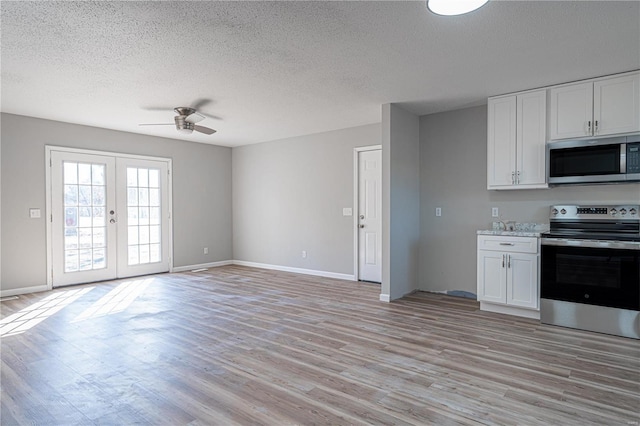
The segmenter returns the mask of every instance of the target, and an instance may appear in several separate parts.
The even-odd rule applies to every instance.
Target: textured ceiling
[[[640,1],[492,1],[475,13],[459,17],[442,17],[428,13],[423,1],[279,2],[250,1],[222,2],[198,1],[158,2],[108,1],[90,2],[1,1],[2,112],[220,145],[235,146],[378,122],[382,103],[397,103],[420,115],[484,103],[488,96],[640,68]],[[199,124],[219,130],[215,135],[180,135],[173,126],[139,127],[138,123],[172,123],[174,106],[202,105],[201,111],[211,116]]]

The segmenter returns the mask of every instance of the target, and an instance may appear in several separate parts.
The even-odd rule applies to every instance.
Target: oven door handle
[[[541,245],[552,246],[582,247],[589,248],[619,249],[636,250],[640,251],[640,242],[624,241],[612,241],[590,240],[558,239],[560,238],[540,238]]]

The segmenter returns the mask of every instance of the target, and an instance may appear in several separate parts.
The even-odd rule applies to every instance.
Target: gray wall
[[[420,193],[421,215],[420,250],[420,289],[433,291],[460,290],[476,293],[476,230],[489,228],[492,222],[491,207],[499,207],[502,219],[523,222],[548,223],[549,205],[561,203],[640,203],[640,184],[581,186],[535,190],[491,191],[486,190],[487,126],[487,106],[465,109],[420,117]],[[442,217],[435,217],[435,207],[442,207]]]
[[[418,275],[420,222],[420,193],[419,189],[420,177],[419,148],[419,117],[393,104],[386,104],[382,106],[383,137],[382,141],[383,149],[383,273],[382,294],[392,300],[402,297],[418,288]]]
[[[173,158],[173,224],[174,258],[173,263],[175,267],[228,260],[232,257],[231,164],[231,148],[147,136],[7,114],[2,114],[1,143],[1,230],[2,271],[0,275],[2,291],[46,284],[45,182],[45,145],[50,145]],[[29,219],[29,208],[41,208],[43,215],[42,219]],[[204,246],[209,247],[209,255],[202,254]]]
[[[353,243],[353,217],[342,216],[342,209],[349,206],[355,210],[353,203],[353,147],[379,145],[381,137],[379,124],[370,125],[233,148],[233,248],[235,260],[350,275],[354,274]],[[302,250],[307,250],[308,256],[305,260],[301,255]]]

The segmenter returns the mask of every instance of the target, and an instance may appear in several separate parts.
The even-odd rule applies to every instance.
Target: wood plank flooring
[[[198,273],[177,273],[64,288],[2,302],[1,376],[0,419],[2,425],[127,425],[131,424],[184,425],[358,425],[371,424],[416,425],[637,425],[640,420],[640,341],[544,325],[537,321],[478,311],[476,301],[422,292],[389,304],[378,301],[380,286],[236,266],[225,266]]]

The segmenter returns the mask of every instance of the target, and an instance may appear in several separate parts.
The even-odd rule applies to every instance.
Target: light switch
[[[41,218],[41,210],[37,208],[33,208],[29,209],[29,217],[33,219],[40,218]]]
[[[437,217],[441,217],[442,215],[442,209],[439,207],[438,206],[435,210],[435,214]]]
[[[343,216],[352,216],[352,208],[343,208]]]

